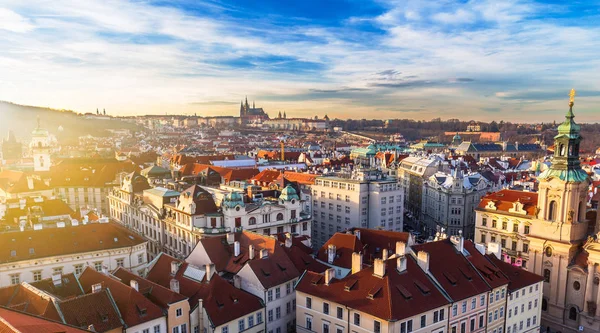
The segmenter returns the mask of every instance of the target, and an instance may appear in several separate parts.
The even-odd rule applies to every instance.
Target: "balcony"
[[[231,232],[231,228],[227,227],[193,227],[193,232],[204,235],[210,234],[208,235],[214,235],[225,234]]]

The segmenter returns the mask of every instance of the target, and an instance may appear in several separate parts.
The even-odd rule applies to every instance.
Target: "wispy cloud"
[[[318,3],[328,7],[321,9],[309,0],[292,9],[279,2],[267,0],[248,6],[235,1],[161,2],[102,0],[79,1],[5,0],[0,9],[0,99],[21,103],[89,111],[101,106],[122,114],[177,112],[212,114],[235,114],[237,101],[247,94],[257,98],[257,103],[269,110],[285,109],[300,115],[325,112],[334,117],[357,117],[375,109],[374,117],[392,117],[400,110],[416,117],[440,114],[449,117],[485,118],[518,116],[520,120],[539,120],[541,111],[549,119],[559,119],[564,110],[556,101],[562,99],[571,87],[582,87],[577,104],[580,119],[597,120],[600,85],[595,74],[600,72],[600,27],[586,23],[600,18],[568,3],[553,5],[527,0],[484,0],[458,1],[380,0],[347,5],[336,2]]]

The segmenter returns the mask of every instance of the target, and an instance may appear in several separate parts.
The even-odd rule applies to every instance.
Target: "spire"
[[[283,118],[282,117],[281,111],[279,111],[278,116],[279,119]]]
[[[286,118],[287,118],[286,112],[284,111],[283,117]]]

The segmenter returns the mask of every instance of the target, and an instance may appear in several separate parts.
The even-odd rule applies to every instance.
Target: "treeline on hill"
[[[93,119],[87,119],[85,116],[69,110],[58,110],[47,108],[20,105],[7,102],[0,101],[0,137],[6,137],[9,130],[13,131],[18,140],[29,140],[31,133],[37,126],[37,121],[38,115],[40,120],[40,126],[50,131],[51,134],[55,135],[62,144],[67,144],[76,143],[78,137],[87,135],[98,136],[110,136],[110,129],[128,129],[135,132],[141,130],[138,126],[118,119],[105,120]],[[62,127],[62,131],[59,131],[59,127]]]
[[[365,119],[357,120],[352,119],[344,120],[336,119],[332,120],[332,126],[338,126],[347,131],[380,134],[388,134],[401,133],[407,141],[426,139],[434,140],[440,142],[446,142],[450,139],[443,134],[447,132],[464,132],[471,121],[462,121],[454,119],[444,121],[438,118],[428,121],[424,121],[408,119],[395,119],[387,121],[381,120],[369,120]],[[526,124],[519,124],[501,121],[492,121],[490,122],[477,122],[483,132],[500,132],[503,139],[513,142],[532,143],[538,140],[550,146],[556,133],[557,123],[542,123],[538,125]],[[580,124],[582,127],[581,134],[584,138],[581,145],[581,151],[592,152],[600,146],[600,124]]]

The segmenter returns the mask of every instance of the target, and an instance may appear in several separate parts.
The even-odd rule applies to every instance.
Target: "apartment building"
[[[433,236],[438,229],[443,227],[448,235],[458,235],[460,231],[465,238],[472,239],[475,231],[475,214],[474,210],[479,204],[481,198],[489,192],[494,192],[500,189],[499,185],[487,179],[479,173],[471,173],[465,174],[457,165],[450,173],[438,172],[426,179],[423,184],[422,199],[422,212],[423,230],[426,235]]]
[[[358,266],[354,268],[357,272],[340,279],[335,277],[335,269],[330,268],[323,274],[308,272],[302,276],[296,287],[297,299],[297,332],[303,333],[314,332],[357,332],[364,333],[368,332],[383,333],[433,332],[440,333],[447,332],[448,312],[450,302],[428,277],[411,255],[402,252],[387,260],[376,259],[373,266],[361,270]]]
[[[266,333],[279,333],[291,331],[295,326],[295,319],[296,299],[294,289],[297,280],[304,270],[324,271],[327,267],[319,263],[309,255],[310,249],[305,245],[299,245],[289,234],[281,241],[275,237],[247,231],[229,234],[225,238],[202,238],[185,262],[200,267],[213,264],[217,272],[223,276],[228,276],[243,290],[260,298],[265,305],[266,321]]]
[[[401,231],[403,226],[403,192],[395,178],[391,178],[376,170],[354,170],[351,175],[323,176],[316,178],[315,183],[312,187],[313,211],[313,238],[314,246],[320,248],[334,233],[353,228],[368,228]]]
[[[422,270],[440,286],[447,294],[451,303],[448,321],[449,332],[456,333],[485,332],[488,314],[488,296],[492,289],[481,276],[465,256],[466,252],[464,248],[464,238],[460,237],[455,244],[448,239],[412,246],[413,251]],[[469,255],[482,255],[478,251]]]
[[[149,264],[147,279],[164,287],[179,289],[179,293],[187,297],[188,302],[189,332],[215,332],[219,333],[226,332],[230,333],[245,332],[252,333],[265,332],[265,307],[259,298],[241,290],[239,285],[232,284],[217,274],[214,265],[199,267],[191,265],[183,261],[165,254],[162,254]]]
[[[492,255],[487,255],[491,262],[503,272],[506,276],[510,277],[510,282],[508,285],[508,296],[506,306],[506,311],[505,328],[506,333],[533,332],[539,332],[541,327],[541,323],[543,292],[543,277],[527,271],[521,268],[503,261]]]
[[[483,196],[479,204],[475,210],[476,218],[475,241],[483,244],[492,243],[496,243],[500,244],[502,251],[508,258],[512,264],[518,264],[527,269],[530,260],[529,253],[529,249],[530,241],[529,237],[533,219],[537,216],[537,209],[538,193],[519,191],[505,189],[500,191]]]
[[[146,264],[146,240],[124,228],[114,223],[93,223],[85,225],[69,226],[58,228],[47,228],[40,230],[31,230],[0,233],[0,242],[5,250],[0,255],[0,287],[18,284],[22,282],[34,282],[54,276],[73,273],[77,275],[81,274],[86,266],[92,266],[99,271],[113,270],[119,267],[124,267],[135,272],[143,272]]]
[[[428,178],[437,172],[442,170],[442,161],[435,157],[427,157],[409,156],[401,161],[397,172],[399,184],[402,188],[404,196],[404,207],[406,211],[418,221],[422,218],[421,214],[423,201],[423,184]]]

